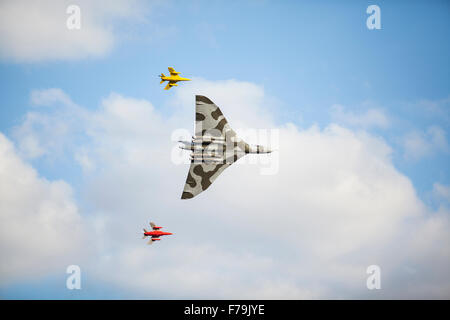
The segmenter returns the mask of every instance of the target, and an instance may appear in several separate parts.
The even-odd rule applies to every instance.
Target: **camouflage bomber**
[[[191,142],[179,141],[184,145],[180,148],[191,151],[191,163],[181,199],[189,199],[194,197],[207,189],[224,170],[246,154],[251,153],[270,153],[270,150],[258,145],[254,146],[248,144],[237,136],[231,128],[221,111],[210,99],[204,96],[196,95],[195,134]]]

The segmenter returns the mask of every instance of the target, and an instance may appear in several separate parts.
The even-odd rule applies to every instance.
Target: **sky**
[[[0,2],[0,256],[0,298],[7,299],[446,299],[450,298],[450,187],[448,134],[450,121],[450,4],[446,1],[233,1],[5,1]],[[251,143],[269,144],[278,150],[269,155],[248,156],[225,171],[208,190],[191,200],[180,200],[188,169],[188,154],[180,152],[176,142],[180,135],[188,138],[193,133],[195,94],[206,95],[219,106],[233,128]],[[165,92],[157,76],[170,66],[192,80]],[[140,232],[152,220],[174,234],[149,247]],[[370,290],[367,286],[368,266],[379,266],[382,287]],[[69,265],[80,266],[81,289],[67,289]],[[80,29],[68,29],[68,6],[75,5],[80,9]],[[379,6],[381,29],[368,29],[369,5]]]

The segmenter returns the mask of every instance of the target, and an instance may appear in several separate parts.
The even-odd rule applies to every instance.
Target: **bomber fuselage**
[[[232,150],[236,147],[236,144],[232,142],[218,141],[193,141],[192,142],[184,141],[178,141],[183,144],[180,147],[181,149],[188,150],[195,152],[207,152],[218,153],[223,152],[225,153],[227,149]],[[245,143],[242,149],[243,152],[247,154],[252,154],[271,153],[272,150],[263,146],[259,145],[251,145]]]

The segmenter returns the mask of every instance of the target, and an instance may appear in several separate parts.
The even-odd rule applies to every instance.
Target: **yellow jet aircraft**
[[[191,81],[191,79],[185,78],[183,78],[179,76],[180,72],[176,72],[173,67],[168,67],[169,73],[170,71],[170,76],[165,76],[162,72],[160,76],[161,80],[160,84],[161,84],[166,81],[168,81],[168,83],[164,89],[164,90],[168,90],[173,86],[178,86],[176,83],[179,81]]]

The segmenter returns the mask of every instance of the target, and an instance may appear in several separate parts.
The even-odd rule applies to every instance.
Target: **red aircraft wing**
[[[153,230],[158,230],[162,228],[163,227],[157,226],[156,226],[154,222],[150,222],[150,226],[151,226]]]

